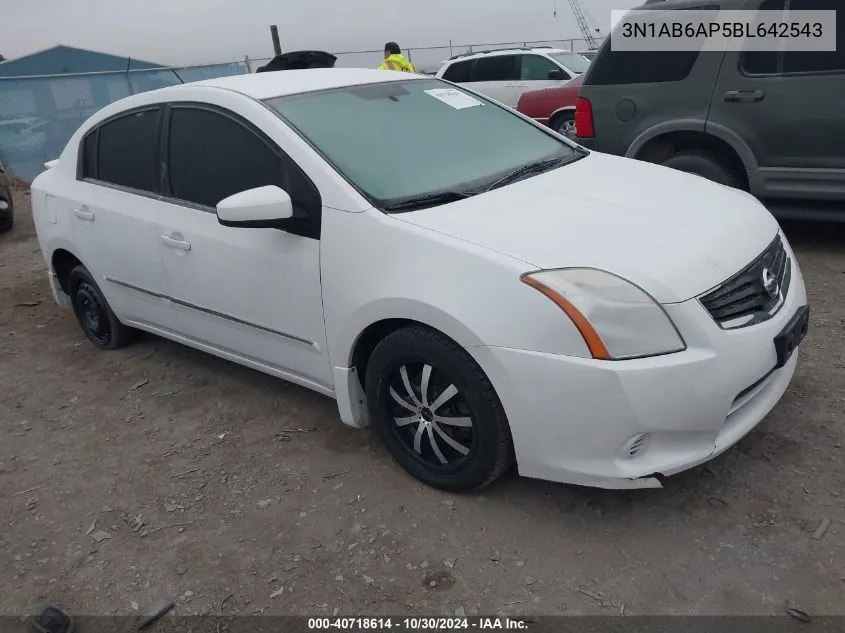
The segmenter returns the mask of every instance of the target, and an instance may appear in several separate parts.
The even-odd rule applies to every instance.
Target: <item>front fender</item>
[[[336,340],[338,360],[348,367],[352,366],[355,347],[362,333],[369,327],[377,322],[389,319],[407,320],[417,322],[440,331],[465,348],[484,345],[481,336],[469,326],[438,307],[410,298],[392,297],[379,299],[359,308],[350,315]]]

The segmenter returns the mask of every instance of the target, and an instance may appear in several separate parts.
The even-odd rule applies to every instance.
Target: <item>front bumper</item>
[[[778,363],[773,340],[800,307],[807,304],[804,282],[791,250],[792,281],[785,302],[776,315],[759,325],[725,331],[718,326],[696,299],[664,306],[687,342],[687,349],[680,353],[626,361],[601,361],[495,347],[482,347],[469,349],[493,383],[509,418],[520,475],[547,480],[606,488],[637,488],[660,487],[659,475],[669,476],[710,460],[735,444],[764,418],[784,394],[796,369],[797,351],[781,369],[772,370]],[[635,457],[628,452],[639,437],[641,443]]]

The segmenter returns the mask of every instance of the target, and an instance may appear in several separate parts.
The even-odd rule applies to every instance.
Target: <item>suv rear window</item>
[[[456,83],[464,83],[470,81],[470,73],[472,69],[473,61],[460,61],[452,64],[447,68],[442,77],[444,80]]]
[[[593,63],[586,83],[593,85],[607,85],[675,82],[685,79],[690,73],[699,55],[699,51],[626,51],[612,50],[608,41]]]

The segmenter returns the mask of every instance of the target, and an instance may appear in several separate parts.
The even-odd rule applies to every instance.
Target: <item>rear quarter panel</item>
[[[33,217],[38,243],[48,269],[52,270],[51,259],[54,252],[59,249],[67,250],[85,263],[81,255],[74,247],[72,236],[73,227],[67,199],[69,183],[64,182],[66,176],[53,168],[41,173],[33,182],[31,188],[31,196]]]
[[[556,113],[568,109],[574,109],[581,85],[577,79],[563,86],[524,93],[518,105],[518,111],[547,125],[550,118]]]
[[[599,85],[592,82],[600,65],[609,61],[603,50],[587,71],[580,94],[591,102],[594,117],[595,137],[586,141],[587,146],[601,152],[625,156],[635,140],[645,141],[652,133],[656,135],[673,129],[704,132],[711,98],[723,57],[723,52],[707,52],[701,53],[686,79],[678,81],[627,84],[623,83]],[[620,81],[625,74],[619,73]]]

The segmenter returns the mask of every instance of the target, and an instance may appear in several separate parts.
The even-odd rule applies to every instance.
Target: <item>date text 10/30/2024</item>
[[[458,630],[526,630],[529,625],[523,620],[495,617],[461,618],[413,617],[357,617],[341,618],[308,618],[308,630],[338,630],[357,631],[393,629],[410,631],[427,630],[431,631]]]

